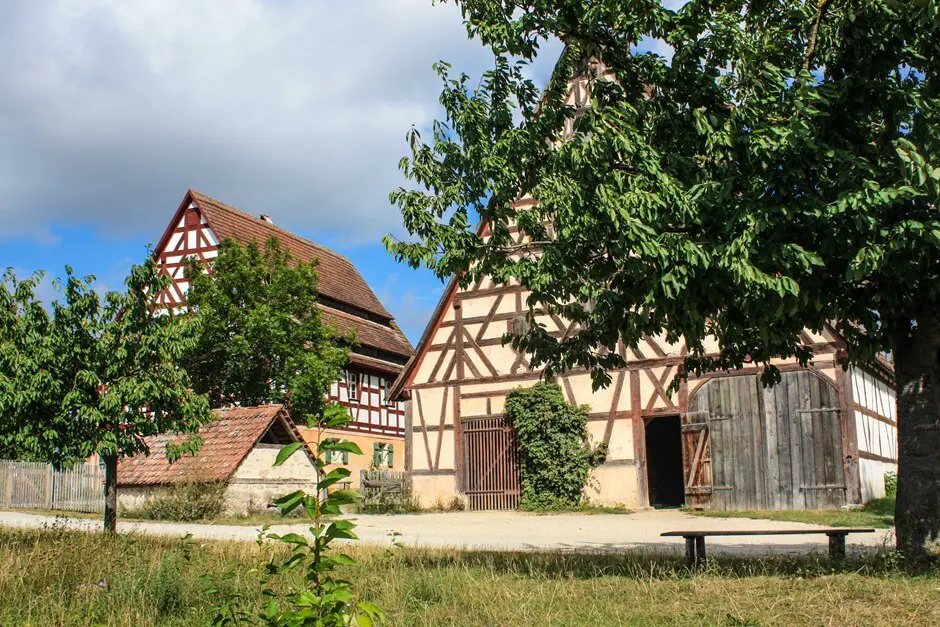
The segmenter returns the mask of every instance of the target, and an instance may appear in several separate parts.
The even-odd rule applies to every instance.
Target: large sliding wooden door
[[[829,381],[809,370],[782,372],[782,382],[770,388],[763,388],[755,375],[721,377],[708,380],[691,396],[689,410],[683,420],[686,493],[689,504],[718,510],[741,509],[810,509],[839,507],[847,502],[843,460],[841,414],[837,390]]]

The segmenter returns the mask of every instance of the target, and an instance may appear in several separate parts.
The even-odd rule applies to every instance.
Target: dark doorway
[[[679,415],[652,419],[646,426],[646,447],[650,505],[656,508],[681,507],[684,503],[684,481],[681,434],[681,423]]]

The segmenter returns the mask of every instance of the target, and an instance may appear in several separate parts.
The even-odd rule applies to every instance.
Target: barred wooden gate
[[[518,506],[521,492],[519,462],[514,431],[503,417],[466,420],[462,423],[465,483],[470,510],[486,510],[513,509]]]

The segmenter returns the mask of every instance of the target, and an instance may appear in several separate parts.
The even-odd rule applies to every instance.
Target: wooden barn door
[[[710,508],[713,486],[713,480],[709,423],[709,412],[700,410],[686,413],[682,415],[682,448],[685,484],[685,502],[686,506],[698,508]]]
[[[706,423],[711,479],[710,501],[701,504],[716,510],[745,509],[763,509],[767,507],[767,492],[765,482],[764,436],[762,427],[759,384],[756,376],[732,376],[711,379],[701,386],[690,399],[689,415],[697,423]]]
[[[834,385],[820,375],[808,370],[782,373],[782,381],[772,388],[763,389],[763,403],[767,417],[768,481],[774,500],[772,506],[781,509],[817,509],[836,508],[846,504],[847,495],[842,440],[842,419],[838,393]]]
[[[694,430],[704,428],[711,474],[711,499],[698,505],[718,510],[743,509],[818,509],[839,507],[846,503],[840,408],[838,394],[833,384],[812,370],[783,372],[781,382],[772,388],[762,387],[757,376],[747,375],[713,378],[697,389],[690,399],[690,412],[684,417],[687,458],[687,493],[701,487],[692,472],[696,465],[697,437]]]
[[[514,431],[502,417],[465,420],[462,424],[463,451],[466,492],[471,510],[505,510],[518,508],[521,492],[519,462]]]

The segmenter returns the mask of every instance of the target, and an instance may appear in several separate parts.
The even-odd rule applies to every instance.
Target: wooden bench
[[[705,540],[706,536],[751,536],[774,535],[797,535],[826,534],[829,539],[829,555],[831,559],[837,560],[844,559],[846,555],[846,536],[851,533],[872,533],[876,530],[872,528],[826,528],[824,529],[775,530],[749,530],[683,531],[671,531],[662,533],[660,537],[683,537],[686,542],[686,556],[689,567],[699,566],[704,563],[706,555]]]

